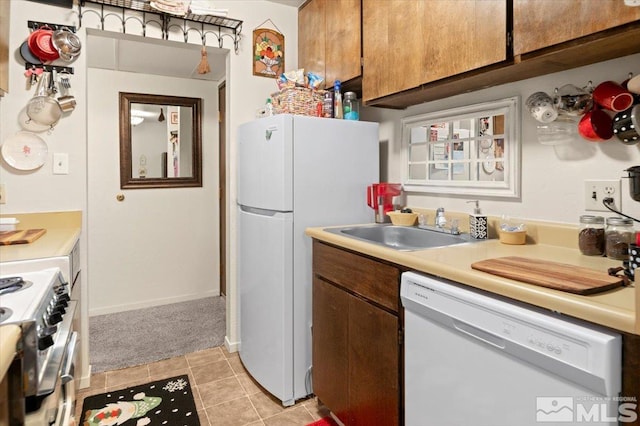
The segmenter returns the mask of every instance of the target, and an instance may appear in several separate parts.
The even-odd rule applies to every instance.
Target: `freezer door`
[[[292,211],[293,207],[292,129],[292,115],[278,115],[271,117],[266,117],[241,125],[238,131],[238,204],[262,209],[278,211]]]
[[[290,405],[294,403],[293,390],[293,267],[292,245],[293,214],[243,208],[239,210],[239,231],[238,286],[240,305],[240,357],[244,365],[254,379],[286,405]]]

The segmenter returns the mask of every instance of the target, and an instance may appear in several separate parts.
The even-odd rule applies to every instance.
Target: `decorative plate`
[[[495,157],[491,154],[488,154],[482,164],[483,166],[484,171],[488,174],[492,174],[496,169]]]
[[[19,170],[33,170],[39,168],[45,163],[48,152],[48,148],[46,142],[37,135],[31,132],[21,131],[5,140],[0,150],[2,156],[7,163],[12,167]]]

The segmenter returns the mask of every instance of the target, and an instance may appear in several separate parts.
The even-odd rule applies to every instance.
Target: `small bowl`
[[[67,62],[71,62],[80,54],[81,48],[80,37],[67,28],[65,27],[54,32],[51,39],[51,43],[58,52],[61,59]]]
[[[18,223],[19,225],[19,221],[15,218],[11,217],[6,217],[8,218],[0,218],[0,231],[11,231],[16,230]]]
[[[500,242],[504,244],[517,245],[521,245],[525,244],[526,240],[526,236],[527,234],[526,230],[509,232],[510,231],[502,231],[502,229],[499,233],[499,238]]]
[[[402,226],[413,226],[416,222],[418,215],[417,213],[403,213],[399,211],[391,211],[386,213],[390,218],[393,225]]]

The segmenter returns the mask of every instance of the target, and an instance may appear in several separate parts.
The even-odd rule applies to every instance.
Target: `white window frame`
[[[414,116],[402,119],[402,180],[404,190],[408,192],[512,198],[520,198],[521,174],[520,97],[515,96],[508,98]],[[474,180],[439,180],[429,179],[428,164],[425,179],[411,179],[409,173],[410,163],[411,131],[417,127],[427,127],[437,123],[450,122],[472,118],[478,118],[498,115],[505,115],[504,142],[504,179],[500,181]],[[484,160],[473,152],[470,165]],[[427,144],[427,158],[429,149]]]

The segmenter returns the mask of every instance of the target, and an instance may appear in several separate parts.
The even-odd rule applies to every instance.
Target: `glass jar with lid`
[[[627,260],[629,244],[633,243],[635,236],[633,226],[633,220],[631,219],[619,217],[610,217],[606,219],[605,240],[605,252],[607,257],[619,260]]]
[[[343,115],[345,120],[359,120],[359,107],[357,99],[357,96],[355,92],[346,92],[344,96],[343,105]]]
[[[578,240],[579,249],[583,255],[596,256],[602,256],[605,252],[605,224],[604,217],[591,215],[582,215],[580,218],[580,224]]]

